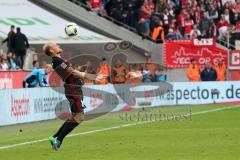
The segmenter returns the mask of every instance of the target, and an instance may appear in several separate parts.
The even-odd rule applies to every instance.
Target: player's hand
[[[103,79],[106,79],[108,77],[106,75],[100,74],[96,74],[96,76],[95,81],[98,82]]]

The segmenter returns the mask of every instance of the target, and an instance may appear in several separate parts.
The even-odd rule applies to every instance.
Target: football
[[[77,35],[79,31],[79,27],[76,23],[70,22],[72,23],[68,23],[65,28],[65,32],[67,36],[72,37]]]

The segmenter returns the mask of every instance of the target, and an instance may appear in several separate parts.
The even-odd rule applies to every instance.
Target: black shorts
[[[70,104],[70,109],[73,114],[84,113],[84,109],[86,108],[84,104],[83,105],[83,100],[82,96],[66,96],[66,97],[68,100]]]
[[[84,108],[86,108],[83,103],[83,93],[81,87],[81,85],[74,85],[68,84],[64,84],[66,98],[67,98],[70,104],[70,109],[73,114],[82,113],[84,112]]]

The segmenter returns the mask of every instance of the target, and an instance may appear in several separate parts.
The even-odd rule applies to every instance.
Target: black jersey
[[[65,86],[65,94],[70,95],[82,94],[81,88],[83,84],[83,82],[79,79],[81,78],[75,77],[72,73],[73,69],[71,64],[63,59],[59,57],[52,57],[52,64],[53,68],[55,71],[61,78],[65,83],[64,88]]]

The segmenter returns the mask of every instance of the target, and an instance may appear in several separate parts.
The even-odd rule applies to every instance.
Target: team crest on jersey
[[[65,69],[67,68],[67,64],[63,63],[62,62],[61,66],[64,70]]]

